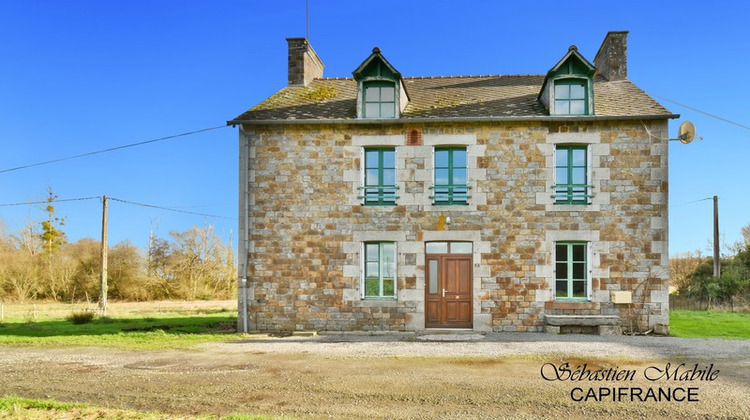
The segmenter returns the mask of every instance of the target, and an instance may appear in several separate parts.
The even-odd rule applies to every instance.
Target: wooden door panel
[[[450,257],[445,259],[445,262],[448,279],[446,279],[446,294],[449,293],[470,296],[472,291],[472,287],[471,260],[467,257],[455,258],[457,257]]]
[[[463,300],[463,301],[446,302],[446,322],[464,322],[471,319],[471,303],[467,301]]]
[[[455,321],[466,323],[466,327],[471,327],[472,313],[472,305],[471,301],[461,301],[457,303],[458,309],[458,317]]]
[[[457,293],[464,295],[469,298],[470,298],[472,290],[472,272],[471,268],[472,262],[470,259],[465,258],[465,259],[458,261],[457,272],[457,283],[458,281]]]
[[[426,322],[431,323],[440,323],[439,316],[440,312],[439,310],[440,300],[434,300],[432,301],[427,301],[425,307],[426,315],[425,313]]]
[[[449,301],[445,303],[445,321],[449,322],[452,321],[456,320],[458,316],[459,310],[457,302],[453,302]]]

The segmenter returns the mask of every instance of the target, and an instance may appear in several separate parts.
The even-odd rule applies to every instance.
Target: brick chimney
[[[628,31],[609,31],[606,36],[594,59],[594,64],[600,74],[611,81],[616,80],[627,79],[627,39]]]
[[[306,38],[287,38],[288,46],[288,82],[289,86],[298,86],[302,87],[306,86],[315,78],[319,78],[323,76],[323,70],[324,66],[320,59],[309,43]]]

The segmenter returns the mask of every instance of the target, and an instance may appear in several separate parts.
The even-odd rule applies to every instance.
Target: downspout
[[[248,333],[247,265],[248,261],[249,235],[249,182],[248,175],[250,170],[249,163],[249,140],[245,134],[244,127],[240,124],[239,131],[239,139],[240,143],[239,158],[239,190],[240,194],[239,201],[239,220],[240,226],[238,230],[238,292],[239,316],[238,329],[243,333]]]

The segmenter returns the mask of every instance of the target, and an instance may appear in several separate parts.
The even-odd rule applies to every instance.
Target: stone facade
[[[580,120],[437,122],[326,123],[262,124],[244,125],[240,131],[241,229],[246,231],[247,262],[241,265],[247,280],[247,322],[250,330],[415,331],[425,330],[425,243],[433,241],[463,241],[472,243],[473,331],[544,331],[544,315],[617,315],[624,331],[642,331],[668,322],[667,162],[667,119],[612,119]],[[555,205],[553,198],[555,147],[562,144],[586,145],[593,196],[587,205]],[[434,147],[443,145],[466,146],[470,199],[466,206],[434,205],[431,198]],[[360,199],[364,147],[387,146],[395,147],[398,200],[395,206],[365,206]],[[397,299],[363,299],[362,243],[370,241],[391,241],[397,245]],[[555,241],[582,241],[589,244],[587,301],[555,300]],[[631,291],[632,304],[612,304],[611,291]]]

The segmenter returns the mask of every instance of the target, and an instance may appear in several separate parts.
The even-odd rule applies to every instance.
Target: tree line
[[[707,308],[712,308],[718,305],[728,305],[733,309],[737,306],[746,307],[750,302],[750,224],[742,228],[743,242],[739,242],[725,248],[721,261],[720,276],[714,276],[713,257],[703,257],[700,251],[678,254],[674,255],[670,260],[670,284],[681,298],[699,302]]]
[[[110,299],[139,301],[173,299],[232,299],[236,292],[236,275],[235,258],[231,242],[224,244],[214,231],[212,225],[201,227],[194,226],[182,232],[171,231],[168,238],[151,237],[148,249],[143,250],[124,240],[108,249],[108,295]],[[42,299],[57,301],[92,301],[98,298],[101,261],[101,241],[88,238],[69,243],[63,230],[65,219],[57,215],[54,205],[55,196],[50,189],[43,211],[46,217],[40,222],[29,222],[17,232],[10,232],[0,223],[0,299],[11,301]]]

